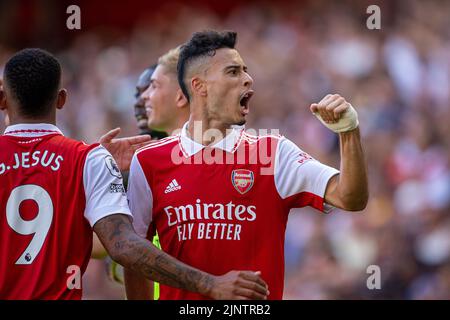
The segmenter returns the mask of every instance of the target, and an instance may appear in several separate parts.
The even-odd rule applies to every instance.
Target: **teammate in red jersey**
[[[269,299],[281,299],[283,294],[284,272],[284,236],[290,208],[310,206],[324,212],[336,207],[351,211],[360,211],[366,206],[368,195],[366,168],[359,133],[357,115],[353,107],[338,95],[328,95],[320,103],[311,105],[311,110],[327,127],[339,133],[341,153],[340,172],[317,161],[284,137],[271,135],[254,136],[245,132],[243,126],[248,115],[253,82],[241,57],[235,48],[236,32],[205,31],[195,34],[182,48],[178,65],[178,81],[190,103],[190,118],[179,135],[167,138],[143,148],[136,153],[131,163],[128,193],[129,204],[133,212],[135,231],[145,237],[151,221],[157,227],[162,250],[189,264],[214,274],[220,274],[236,268],[261,271],[270,289]],[[205,299],[203,295],[161,285],[160,299]]]
[[[149,85],[143,93],[141,98],[147,112],[147,126],[151,128],[157,128],[165,132],[172,134],[184,124],[189,118],[189,105],[177,82],[177,66],[179,58],[180,46],[170,50],[159,58],[157,66],[154,72],[150,77],[149,81]],[[150,281],[145,281],[138,273],[137,275],[129,270],[125,270],[126,290],[128,299],[152,299],[151,291],[152,285]],[[159,299],[159,286],[156,284],[153,297]],[[159,248],[159,239],[157,235],[152,239],[154,244]],[[148,240],[152,238],[154,231],[147,235]]]
[[[0,139],[0,279],[0,299],[81,299],[82,287],[71,282],[74,271],[82,275],[88,262],[92,245],[92,228],[99,237],[111,257],[119,263],[140,273],[145,277],[173,286],[205,294],[213,298],[239,298],[236,292],[245,289],[249,297],[266,298],[266,285],[256,272],[236,271],[217,277],[186,265],[157,249],[148,241],[138,236],[133,229],[120,171],[111,155],[99,144],[89,145],[64,137],[55,125],[56,111],[64,106],[67,94],[64,89],[60,89],[61,69],[59,63],[51,54],[39,49],[26,49],[14,55],[5,66],[3,86],[0,90],[0,109],[7,112],[10,124]],[[243,287],[253,286],[251,291]]]

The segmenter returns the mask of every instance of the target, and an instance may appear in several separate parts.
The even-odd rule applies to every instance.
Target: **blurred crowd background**
[[[285,299],[450,299],[450,18],[450,1],[275,1],[188,2],[114,1],[107,3],[80,1],[83,29],[69,32],[65,27],[67,1],[23,1],[4,1],[0,5],[0,68],[14,51],[27,46],[40,46],[58,55],[64,67],[64,86],[69,90],[69,100],[64,110],[58,114],[59,125],[66,135],[92,143],[108,130],[120,125],[124,135],[135,135],[137,130],[133,114],[134,88],[138,76],[144,68],[156,62],[158,56],[187,40],[194,31],[210,28],[238,31],[238,48],[255,82],[248,128],[277,129],[318,160],[339,168],[338,137],[326,129],[309,111],[309,105],[329,93],[339,93],[354,105],[359,114],[364,146],[367,155],[370,183],[370,201],[363,213],[333,212],[327,216],[306,208],[291,211],[286,234],[286,257]],[[85,299],[123,299],[124,287],[107,280],[104,261],[92,261],[84,278]],[[366,9],[372,3],[381,7],[381,30],[368,30]],[[381,271],[381,290],[369,290],[366,284],[369,265],[378,265]],[[15,20],[33,16],[33,23]],[[0,114],[0,131],[5,128]]]

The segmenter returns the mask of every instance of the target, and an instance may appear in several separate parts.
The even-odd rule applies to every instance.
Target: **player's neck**
[[[207,146],[218,141],[217,139],[211,141],[211,137],[217,135],[213,134],[204,134],[209,130],[217,130],[221,132],[223,139],[227,133],[227,129],[229,129],[229,125],[217,120],[213,119],[208,119],[208,117],[203,116],[197,116],[193,113],[191,113],[189,120],[187,131],[190,138],[200,144]]]
[[[32,118],[20,116],[10,116],[9,119],[9,123],[10,125],[23,124],[34,124],[43,123],[56,125],[56,121],[55,117],[48,116],[46,117],[42,117]]]
[[[185,120],[189,118],[189,114],[185,115],[183,113],[182,117],[181,115],[176,118],[173,123],[167,125],[167,126],[164,131],[169,135],[172,135],[178,133],[187,121]]]

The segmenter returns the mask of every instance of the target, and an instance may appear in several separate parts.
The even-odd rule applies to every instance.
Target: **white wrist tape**
[[[314,113],[314,114],[322,123],[324,125],[331,130],[337,133],[340,133],[350,131],[354,129],[359,126],[358,116],[356,110],[350,105],[349,107],[341,117],[338,122],[334,123],[326,123],[322,118],[318,112]]]

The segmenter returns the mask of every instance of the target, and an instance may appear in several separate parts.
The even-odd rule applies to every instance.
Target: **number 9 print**
[[[30,184],[17,187],[13,189],[7,202],[6,209],[6,216],[8,225],[16,232],[22,235],[33,235],[32,239],[27,247],[15,263],[17,265],[27,265],[32,264],[42,248],[53,220],[53,204],[48,192],[39,186]],[[24,220],[21,216],[19,210],[21,203],[26,200],[34,200],[38,206],[38,212],[35,218],[31,220]]]

